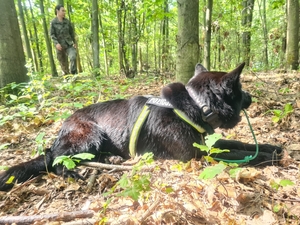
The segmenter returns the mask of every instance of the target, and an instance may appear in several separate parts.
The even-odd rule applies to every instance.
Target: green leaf
[[[45,132],[40,132],[42,133],[39,133],[35,140],[37,141],[35,142],[42,143],[43,139],[45,135]]]
[[[285,179],[284,179],[280,181],[279,184],[280,185],[283,187],[290,185],[295,185],[295,182],[294,184],[291,180]]]
[[[66,158],[68,159],[63,160],[63,164],[68,170],[73,169],[77,166],[76,165],[74,161],[70,158]]]
[[[214,147],[210,150],[210,154],[216,154],[225,152],[229,152],[231,151],[227,149],[223,149],[215,148]]]
[[[63,156],[59,156],[54,159],[52,166],[55,166],[56,164],[60,164],[65,160],[68,158],[69,158],[69,156],[61,155]]]
[[[209,148],[207,146],[198,144],[197,143],[193,143],[193,147],[197,147],[198,148],[202,151],[209,152]]]
[[[166,186],[165,192],[168,194],[174,192],[174,189],[172,187],[168,186],[167,188]]]
[[[10,143],[5,143],[1,145],[0,146],[0,150],[3,150],[7,148],[8,145],[9,147]]]
[[[127,188],[128,184],[129,186],[129,180],[127,175],[125,174],[123,174],[123,176],[121,178],[118,182],[118,183],[120,186],[120,187],[124,189]]]
[[[272,110],[275,116],[280,117],[282,115],[282,111],[280,110]]]
[[[76,159],[87,160],[85,159],[90,160],[94,158],[96,156],[90,153],[78,153],[80,154],[73,155],[72,158],[78,158]]]
[[[0,166],[0,171],[3,170],[8,170],[10,168],[7,166]]]
[[[236,177],[237,173],[243,168],[234,168],[229,170],[230,177],[232,177],[232,178]]]
[[[206,138],[205,143],[210,150],[212,147],[216,142],[217,141],[222,138],[222,135],[217,133],[214,133],[214,134],[206,136],[205,138],[205,140]]]
[[[277,205],[274,205],[273,210],[273,212],[278,213],[281,209],[282,208],[279,204],[275,204]]]
[[[280,118],[276,116],[275,116],[273,117],[272,118],[272,122],[277,123],[279,122]]]
[[[280,186],[280,185],[273,180],[271,180],[270,183],[270,185],[273,189],[278,190]]]
[[[222,172],[226,167],[224,164],[220,163],[218,164],[217,164],[213,166],[206,167],[200,175],[199,178],[202,179],[211,179],[213,178]]]
[[[9,95],[12,100],[16,100],[18,97],[15,95],[9,94],[11,95]]]
[[[284,108],[284,112],[287,114],[293,112],[293,108],[291,104],[290,103],[286,103],[288,104],[285,104]]]

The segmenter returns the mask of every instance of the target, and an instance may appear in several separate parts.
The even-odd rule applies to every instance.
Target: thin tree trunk
[[[297,70],[299,65],[299,0],[287,0],[287,37],[286,62],[286,66],[288,69]]]
[[[210,69],[210,60],[211,38],[211,21],[213,6],[213,0],[207,0],[207,4],[205,16],[206,25],[205,34],[204,52],[204,65],[209,71]]]
[[[264,64],[265,70],[268,70],[269,65],[268,54],[268,31],[267,27],[266,10],[266,0],[262,0],[262,2],[258,1],[259,8],[259,12],[261,19],[262,26],[264,39],[264,46],[263,50],[264,60]],[[262,3],[262,7],[261,5]]]
[[[38,55],[39,66],[40,72],[43,72],[44,71],[42,57],[42,53],[39,46],[39,42],[37,29],[34,15],[32,7],[31,0],[28,0],[30,10],[31,14],[31,18],[33,22],[34,34],[34,43],[35,43]]]
[[[132,34],[131,39],[131,56],[132,70],[130,74],[131,77],[133,77],[136,75],[137,71],[137,57],[138,51],[137,53],[138,43],[138,33],[137,29],[136,6],[136,1],[134,0],[132,0],[132,6],[131,27],[131,31],[130,33]]]
[[[124,6],[124,2],[125,1],[121,0],[120,4],[118,0],[116,0],[116,5],[120,7],[117,8],[117,12],[118,30],[118,57],[119,67],[120,73],[126,73],[124,63],[123,47],[124,39],[123,41],[124,36],[122,26],[122,8],[126,6]]]
[[[64,7],[64,0],[57,0],[57,4],[63,5]]]
[[[187,0],[177,1],[178,11],[178,24],[177,47],[176,70],[176,80],[185,83],[192,77],[196,63],[198,63],[199,57],[199,0],[192,0],[194,1]]]
[[[95,74],[96,75],[100,75],[100,71],[99,52],[99,28],[98,9],[98,0],[93,0],[92,3],[92,24],[91,28],[92,36],[92,44],[93,62],[93,71]]]
[[[45,16],[44,7],[44,5],[43,0],[41,0],[39,1],[40,5],[40,9],[42,16],[43,14],[42,20],[44,32],[44,36],[47,48],[47,50],[49,58],[50,63],[51,71],[52,76],[54,77],[58,76],[58,75],[55,64],[53,56],[52,49],[48,32],[47,24]]]
[[[108,55],[106,42],[106,38],[104,32],[104,30],[102,22],[101,11],[99,14],[99,19],[100,31],[102,35],[102,43],[104,51],[104,60],[105,72],[108,77],[109,75],[109,68]]]
[[[164,16],[164,18],[162,22],[162,37],[163,41],[162,50],[162,67],[163,71],[167,71],[169,66],[169,29],[169,18],[166,16]],[[164,2],[164,10],[165,14],[168,14],[169,12],[169,8],[168,1],[166,0]]]
[[[242,20],[242,24],[245,30],[242,35],[243,45],[243,59],[247,67],[250,63],[250,59],[251,41],[251,31],[252,19],[254,3],[254,0],[243,0],[243,5]]]
[[[24,14],[23,12],[23,8],[21,0],[18,0],[18,4],[20,19],[20,21],[22,28],[24,38],[26,53],[28,58],[32,61],[33,59],[32,55],[31,50],[30,44],[28,36],[27,31],[25,20]]]

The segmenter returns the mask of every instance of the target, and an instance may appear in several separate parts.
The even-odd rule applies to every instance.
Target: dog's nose
[[[251,104],[252,103],[252,99],[250,93],[243,91],[243,98],[242,107],[243,109],[247,109]]]

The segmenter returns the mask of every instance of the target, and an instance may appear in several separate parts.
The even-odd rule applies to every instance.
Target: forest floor
[[[14,222],[18,224],[119,224],[235,224],[239,225],[248,224],[262,225],[277,224],[300,224],[300,131],[299,127],[300,113],[300,73],[281,74],[274,72],[267,73],[249,73],[242,76],[243,88],[254,96],[254,102],[247,111],[258,142],[279,145],[285,149],[285,155],[280,166],[255,167],[243,166],[235,176],[230,176],[227,169],[214,178],[203,180],[198,177],[205,167],[205,163],[195,160],[185,163],[175,160],[158,160],[135,167],[141,169],[133,172],[102,169],[91,169],[90,167],[80,166],[81,174],[87,173],[94,178],[94,183],[90,180],[73,182],[65,180],[52,174],[44,174],[35,179],[20,185],[16,185],[10,192],[0,192],[0,224],[10,224]],[[36,146],[35,138],[39,132],[46,132],[46,137],[55,137],[61,125],[63,120],[41,124],[37,121],[26,121],[17,118],[0,127],[0,144],[11,143],[6,150],[1,150],[0,165],[10,166],[28,160],[32,158],[31,151]],[[244,116],[242,120],[234,129],[226,130],[215,130],[225,137],[249,143],[254,142]],[[165,84],[159,78],[150,83],[130,87],[125,91],[127,96],[151,94],[159,95],[161,89]],[[127,182],[117,183],[123,174],[127,174]],[[278,122],[274,116],[273,109],[280,110],[283,114],[277,116]],[[293,111],[284,110],[286,103],[291,103]]]

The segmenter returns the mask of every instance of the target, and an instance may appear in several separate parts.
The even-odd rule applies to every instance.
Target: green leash
[[[251,132],[255,142],[256,146],[256,152],[254,156],[250,155],[251,156],[247,156],[243,159],[239,160],[230,160],[218,158],[214,158],[215,160],[222,161],[229,163],[247,163],[252,160],[256,158],[259,152],[259,146],[256,139],[253,129],[249,120],[249,118],[245,110],[243,108],[243,111],[245,115]]]

